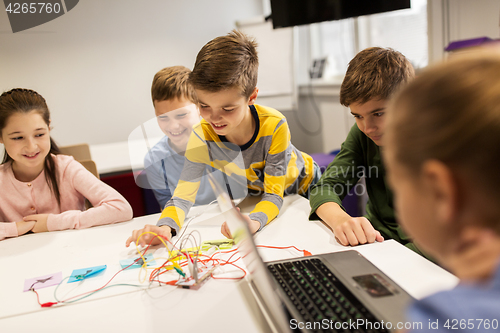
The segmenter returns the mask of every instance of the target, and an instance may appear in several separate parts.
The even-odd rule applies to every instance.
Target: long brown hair
[[[468,54],[455,56],[446,62],[425,70],[396,97],[389,108],[386,135],[387,144],[392,146],[395,160],[407,169],[410,175],[419,175],[424,161],[433,159],[443,162],[460,175],[471,181],[496,202],[500,201],[500,82],[499,78],[500,68],[500,52],[479,50]]]
[[[16,113],[28,113],[32,111],[39,113],[47,125],[50,126],[50,113],[45,100],[41,95],[34,91],[27,89],[15,88],[0,95],[0,133],[4,128],[10,116]],[[55,197],[60,206],[60,195],[56,173],[56,166],[51,154],[55,155],[61,153],[57,145],[51,137],[50,140],[50,150],[45,159],[44,166],[45,178]],[[5,149],[2,164],[6,163],[13,160]]]

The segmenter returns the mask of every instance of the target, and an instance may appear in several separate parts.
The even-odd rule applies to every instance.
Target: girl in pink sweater
[[[50,136],[50,114],[44,98],[34,91],[25,89],[14,89],[0,95],[0,143],[4,144],[5,150],[4,158],[0,168],[0,239],[19,236],[31,231],[35,233],[40,232],[70,229],[77,229],[129,220],[132,218],[132,208],[120,194],[97,178],[71,157],[59,154],[59,149]],[[85,197],[94,207],[85,211]]]

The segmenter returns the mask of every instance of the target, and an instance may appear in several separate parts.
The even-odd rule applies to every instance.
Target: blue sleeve
[[[153,189],[153,192],[155,197],[159,204],[161,209],[163,209],[172,196],[171,192],[169,189],[165,190]]]
[[[149,186],[152,190],[161,208],[163,209],[165,205],[172,196],[173,189],[169,189],[168,180],[164,159],[158,161],[153,164],[149,165],[145,170]]]
[[[409,331],[411,332],[492,332],[493,325],[498,325],[500,309],[500,302],[494,292],[484,289],[459,286],[453,290],[441,292],[428,297],[416,302],[409,307],[408,314],[408,320],[412,323],[415,328]],[[422,323],[421,327],[417,329],[414,323]]]

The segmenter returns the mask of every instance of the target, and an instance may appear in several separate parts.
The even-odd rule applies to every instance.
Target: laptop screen
[[[264,308],[263,312],[268,315],[269,323],[275,332],[286,332],[291,330],[288,324],[288,318],[284,311],[283,305],[276,293],[276,288],[268,271],[257,250],[246,220],[234,205],[228,194],[210,173],[209,180],[217,199],[220,209],[224,216],[226,222],[243,261],[248,272],[247,278],[256,295]]]

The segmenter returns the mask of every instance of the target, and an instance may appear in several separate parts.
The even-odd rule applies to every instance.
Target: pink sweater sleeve
[[[17,227],[15,222],[0,222],[0,240],[2,240],[8,237],[17,237],[18,235]]]
[[[94,226],[126,221],[131,219],[133,215],[131,206],[122,195],[112,188],[98,179],[78,162],[72,161],[65,169],[60,185],[62,202],[65,191],[77,191],[90,201],[93,207],[85,211],[75,210],[68,210],[58,214],[49,214],[47,222],[48,231],[71,229],[80,229]]]

